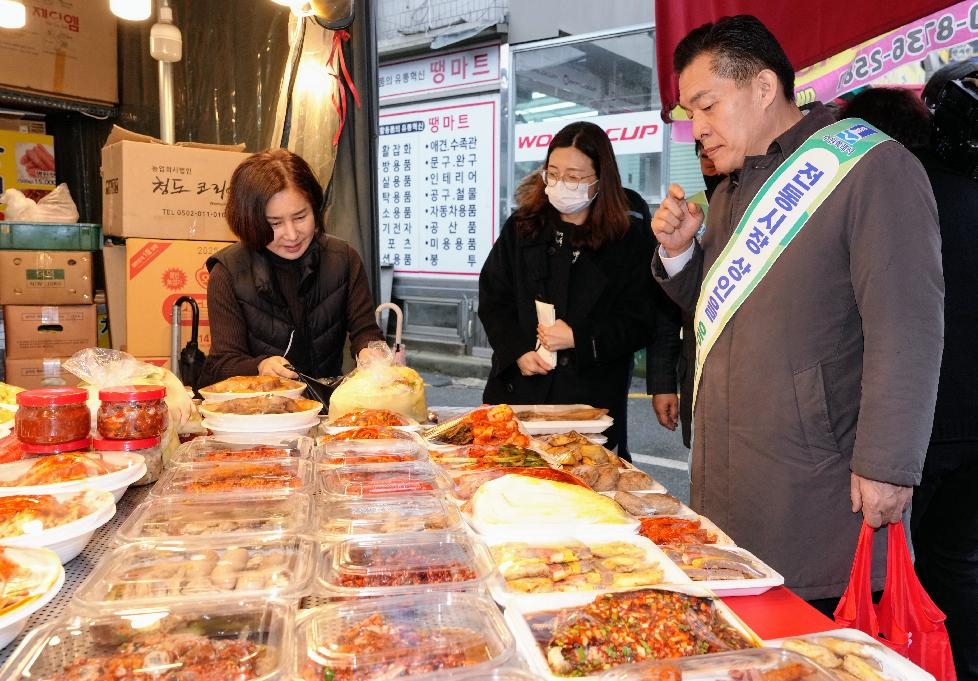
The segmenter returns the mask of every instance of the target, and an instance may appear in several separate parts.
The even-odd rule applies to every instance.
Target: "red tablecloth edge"
[[[761,639],[772,639],[831,630],[839,628],[835,623],[787,588],[780,586],[755,596],[726,596],[722,599]]]

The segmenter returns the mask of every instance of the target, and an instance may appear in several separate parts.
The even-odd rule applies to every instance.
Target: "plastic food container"
[[[121,498],[128,486],[146,474],[146,465],[142,456],[136,453],[124,452],[97,454],[86,452],[81,454],[62,454],[34,459],[27,459],[0,465],[0,496],[15,494],[48,494],[80,491],[93,488],[110,491],[117,502]],[[36,484],[16,484],[25,479],[38,482]],[[93,473],[83,477],[79,475],[79,471]]]
[[[671,561],[659,547],[643,537],[584,541],[573,537],[562,537],[540,533],[536,540],[492,541],[487,544],[496,569],[490,584],[490,593],[501,606],[506,607],[515,599],[540,605],[559,605],[564,599],[583,592],[593,593],[671,584],[690,584],[690,578]]]
[[[665,660],[645,662],[624,666],[601,675],[601,681],[646,681],[650,679],[680,678],[686,680],[707,680],[735,678],[749,679],[786,678],[810,681],[837,681],[835,676],[802,656],[788,651],[763,648]]]
[[[83,608],[135,607],[178,601],[198,602],[239,598],[276,598],[287,601],[297,600],[306,590],[312,578],[314,554],[312,539],[293,536],[282,537],[205,538],[183,542],[165,541],[161,542],[145,541],[118,547],[102,558],[73,597]]]
[[[18,439],[29,445],[57,445],[86,439],[91,429],[91,414],[86,403],[89,392],[80,388],[52,387],[22,391],[15,396],[19,408],[15,414],[15,428]]]
[[[176,495],[227,494],[239,495],[260,494],[284,490],[312,492],[314,465],[308,460],[290,458],[286,459],[233,462],[209,462],[181,464],[170,467],[150,491],[150,496],[159,497]]]
[[[28,617],[51,601],[63,585],[65,574],[59,558],[52,550],[41,548],[17,547],[0,547],[0,574],[4,575],[0,582],[0,648],[7,646],[25,628]]]
[[[413,678],[432,678],[436,671],[442,674],[466,671],[481,679],[492,678],[490,671],[505,664],[513,655],[513,641],[500,616],[497,606],[485,597],[462,592],[441,592],[332,604],[307,610],[297,621],[293,677],[305,681],[320,681],[325,678],[341,681],[370,681],[405,676]],[[373,630],[377,633],[370,637],[369,647],[361,647],[363,630]]]
[[[340,498],[320,504],[318,516],[318,536],[321,541],[331,543],[357,535],[419,532],[463,529],[464,523],[457,507],[444,497],[434,494],[421,494],[352,498]]]
[[[96,439],[92,441],[93,453],[100,456],[120,452],[128,452],[142,456],[147,470],[142,477],[131,483],[134,487],[154,483],[161,475],[163,468],[163,453],[160,437],[150,437],[150,438],[126,440]]]
[[[168,410],[165,402],[166,388],[162,386],[144,385],[127,385],[100,389],[99,396],[101,402],[96,417],[97,431],[102,438],[111,439],[143,439],[161,436],[166,429],[168,422]]]
[[[853,629],[844,628],[810,634],[764,641],[764,647],[783,648],[807,657],[822,667],[834,671],[838,669],[845,672],[849,669],[868,665],[884,678],[902,681],[934,681],[934,676],[894,651],[884,646],[864,632]]]
[[[267,436],[259,439],[252,435],[229,435],[197,437],[181,445],[170,459],[173,464],[181,463],[235,461],[287,458],[292,457],[306,459],[312,459],[314,455],[315,441],[308,437],[283,437]]]
[[[620,666],[644,661],[649,658],[674,658],[760,647],[761,641],[726,605],[706,589],[693,585],[678,585],[599,594],[566,594],[559,604],[543,605],[538,602],[515,600],[506,608],[504,617],[514,635],[518,649],[533,671],[549,679],[572,677],[597,678],[604,672]]]
[[[46,623],[29,632],[11,656],[5,668],[8,678],[44,679],[48,681],[82,678],[136,678],[135,669],[140,671],[140,677],[161,679],[165,673],[180,678],[269,680],[281,678],[284,673],[282,666],[287,659],[286,647],[293,622],[291,606],[278,602],[254,602],[229,600],[220,604],[175,604],[160,608],[129,609],[112,612],[67,616]],[[219,676],[214,675],[214,669],[221,670]]]
[[[692,545],[679,544],[662,546],[663,552],[696,583],[706,587],[719,596],[757,595],[784,583],[784,578],[779,573],[746,550],[736,546]]]
[[[146,501],[137,506],[116,532],[116,542],[127,543],[146,540],[209,538],[233,535],[242,541],[244,536],[279,536],[291,534],[309,534],[312,530],[312,500],[306,493],[281,491],[239,498],[227,495],[204,495],[188,497],[165,497]]]
[[[333,498],[340,497],[362,497],[430,493],[447,495],[453,487],[450,478],[433,464],[423,461],[411,461],[387,464],[375,464],[345,465],[319,470],[319,482],[321,491]]]
[[[411,440],[384,440],[340,441],[328,441],[319,446],[318,460],[323,465],[337,466],[342,465],[380,464],[413,461],[424,461],[428,459],[427,451],[418,443]]]
[[[368,535],[350,538],[329,546],[323,552],[318,579],[320,591],[327,596],[362,597],[444,590],[482,590],[493,571],[493,564],[485,544],[463,531],[449,531],[382,535]]]
[[[107,491],[97,490],[37,495],[19,495],[0,497],[0,520],[3,524],[3,536],[0,540],[0,545],[47,548],[55,552],[63,563],[68,562],[82,551],[96,530],[111,519],[116,510],[113,495]]]

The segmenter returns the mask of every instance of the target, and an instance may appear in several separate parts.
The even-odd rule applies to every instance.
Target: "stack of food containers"
[[[119,530],[116,546],[101,559],[75,594],[68,614],[29,633],[9,661],[10,674],[56,679],[100,676],[119,669],[152,675],[177,670],[186,677],[206,678],[219,668],[226,678],[258,679],[289,678],[295,612],[312,581],[317,546],[312,534],[313,440],[301,438],[257,445],[199,438],[180,446],[170,467]]]
[[[302,679],[367,679],[430,675],[439,671],[474,674],[470,678],[528,678],[520,671],[505,668],[513,656],[513,640],[486,589],[494,568],[486,546],[466,529],[456,506],[450,501],[451,480],[430,461],[421,440],[404,438],[351,441],[340,439],[326,442],[319,450],[318,536],[322,545],[312,607],[302,613],[297,626],[296,675]],[[366,428],[397,426],[373,424]]]

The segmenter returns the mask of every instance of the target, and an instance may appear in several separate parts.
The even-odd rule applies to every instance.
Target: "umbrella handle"
[[[180,307],[185,303],[189,303],[191,307],[192,317],[192,322],[190,343],[197,344],[198,340],[199,314],[199,307],[197,301],[191,296],[180,296],[174,303],[173,308],[173,314],[174,318],[178,318],[180,314]],[[180,326],[177,322],[176,326]]]
[[[399,350],[401,345],[401,338],[403,323],[403,313],[400,307],[393,303],[381,303],[376,309],[375,314],[376,324],[380,325],[381,312],[384,310],[389,310],[394,312],[396,317],[395,344],[395,351]]]

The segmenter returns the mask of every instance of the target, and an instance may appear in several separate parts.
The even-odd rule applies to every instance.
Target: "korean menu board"
[[[380,133],[378,146],[379,210],[379,250],[381,263],[392,265],[397,274],[427,276],[476,277],[495,239],[498,227],[497,172],[499,141],[499,97],[497,93],[385,108],[380,113]]]

